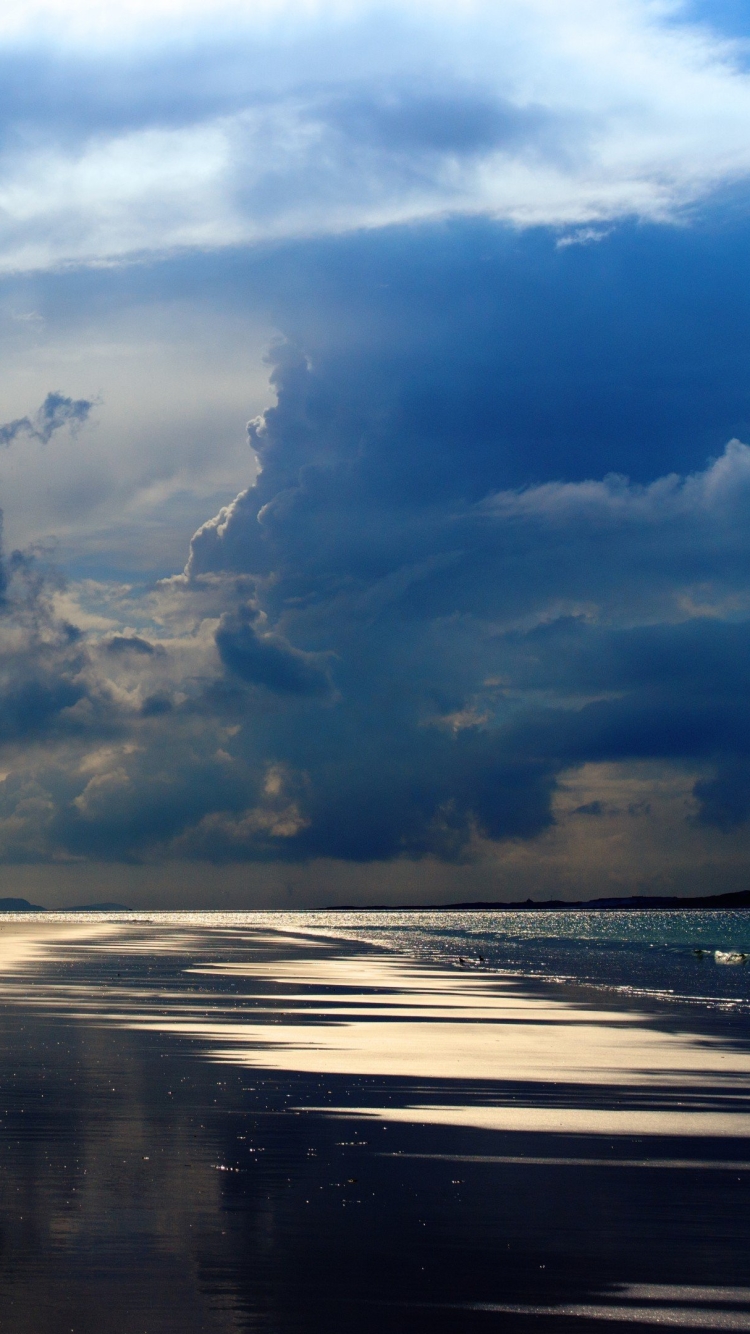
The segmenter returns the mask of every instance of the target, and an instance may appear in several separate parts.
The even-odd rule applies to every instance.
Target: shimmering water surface
[[[0,919],[0,1329],[3,1334],[459,1334],[581,1334],[613,1325],[750,1331],[750,1152],[750,1037],[745,1016],[747,968],[715,963],[713,951],[743,953],[750,918],[724,914],[151,914],[124,917],[47,915]]]
[[[750,1010],[750,911],[536,911],[408,912],[313,915],[318,924],[430,960],[464,960],[464,966],[482,966],[513,974],[575,982],[637,995],[679,999]]]
[[[319,932],[372,943],[423,960],[496,971],[515,976],[571,982],[636,996],[678,1000],[750,1011],[750,911],[482,911],[393,911],[372,912],[132,913],[122,921],[223,927],[250,925],[286,931]],[[39,914],[39,921],[81,921],[80,914]],[[117,920],[117,915],[89,914],[90,920]],[[8,920],[23,921],[22,915],[7,915]]]

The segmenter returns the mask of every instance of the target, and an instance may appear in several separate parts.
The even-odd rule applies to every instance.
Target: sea
[[[604,1334],[608,1330],[750,1331],[750,1158],[741,1132],[724,1134],[733,1116],[747,1117],[750,911],[502,911],[33,913],[0,917],[0,1332],[7,1334],[314,1334]],[[391,970],[373,970],[359,1003],[349,1007],[344,992],[357,989],[356,964],[372,946],[479,979],[516,978],[516,1014],[505,1010],[488,1039],[486,1072],[478,1078],[397,1064],[393,1074],[347,1069],[337,1029],[350,1018],[366,1027],[400,1023],[408,1009],[376,994]],[[543,1057],[559,1039],[573,1054],[599,1027],[595,1057],[571,1081]],[[541,1065],[516,1068],[514,1020],[535,1027]],[[441,1013],[418,1001],[413,1039],[439,1049]],[[523,997],[546,991],[569,1006],[524,1008]],[[451,1010],[476,1030],[491,1020],[470,1005]],[[481,1119],[494,1108],[514,1114],[507,1128],[493,1128]],[[311,1059],[285,1068],[278,1055],[300,1045]],[[327,975],[313,965],[341,954],[346,966]],[[311,948],[290,949],[288,934],[302,932]],[[605,1013],[580,1024],[580,1004]],[[76,922],[79,933],[49,930],[58,921]],[[715,1075],[699,1078],[698,1049]],[[97,921],[124,925],[96,936]],[[625,1011],[636,1023],[613,1022],[612,1011]],[[430,1107],[458,1119],[429,1119]]]
[[[319,929],[378,944],[422,960],[553,982],[573,984],[632,997],[689,1003],[710,1008],[750,1013],[750,911],[646,910],[593,910],[475,911],[458,911],[284,914],[307,929]]]
[[[242,927],[316,933],[363,941],[424,961],[559,984],[570,984],[645,1000],[671,1001],[750,1014],[750,910],[720,911],[682,910],[539,910],[385,911],[136,912],[121,914],[86,913],[86,918],[233,928]],[[38,920],[81,920],[81,914],[35,914]]]

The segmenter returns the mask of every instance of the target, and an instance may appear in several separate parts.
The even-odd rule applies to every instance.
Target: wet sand
[[[590,993],[527,985],[478,971],[426,966],[356,943],[247,926],[161,918],[150,923],[6,921],[0,925],[0,1327],[5,1334],[270,1331],[585,1330],[614,1324],[750,1331],[750,1144],[750,1043],[742,1026],[727,1016],[660,1007],[631,1009]]]

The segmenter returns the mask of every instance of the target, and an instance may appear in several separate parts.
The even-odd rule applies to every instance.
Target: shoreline
[[[0,931],[0,966],[7,959],[0,997],[74,1021],[186,1039],[211,1061],[294,1074],[406,1080],[418,1085],[482,1085],[481,1108],[454,1092],[448,1102],[422,1101],[406,1108],[359,1108],[358,1115],[496,1129],[538,1128],[601,1134],[750,1136],[750,1045],[729,1039],[719,1017],[694,1026],[678,999],[650,1005],[651,998],[596,993],[597,987],[420,961],[387,947],[331,933],[277,930],[248,923],[234,930],[226,925],[115,922],[55,925],[38,920]],[[114,986],[86,991],[86,958],[123,954],[147,957],[182,949],[190,958],[168,994]],[[78,989],[44,980],[44,958],[53,966],[62,957],[85,975]],[[274,945],[269,960],[248,957],[247,945],[263,946]],[[221,960],[199,961],[218,941],[225,955]],[[231,1011],[221,1003],[226,983],[234,987]],[[31,999],[27,996],[26,975],[36,975]]]
[[[429,1334],[590,1330],[598,1322],[750,1331],[750,1288],[745,1279],[750,1216],[750,1157],[742,1148],[750,1129],[750,1046],[727,1030],[691,1030],[684,1016],[555,995],[489,974],[424,964],[362,941],[248,925],[177,921],[44,923],[35,918],[0,931],[0,1229],[9,1242],[0,1254],[0,1316],[5,1334],[101,1334],[231,1334],[250,1329],[275,1334]]]
[[[425,953],[423,942],[390,934],[403,924],[390,922],[381,936],[381,919],[362,921],[364,913],[352,913],[350,922],[331,921],[329,914],[320,911],[258,910],[165,911],[122,914],[106,911],[94,913],[58,912],[0,914],[0,980],[2,975],[3,955],[12,940],[74,939],[147,927],[187,932],[268,931],[292,939],[348,942],[423,966],[432,966],[503,983],[518,984],[537,998],[556,996],[559,1001],[610,1008],[630,1008],[672,1024],[678,1014],[684,1026],[696,1025],[703,1031],[725,1032],[728,1023],[750,1012],[750,995],[713,991],[685,990],[565,970],[559,959],[554,970],[549,972],[527,958],[521,963],[501,957],[482,957],[489,934],[467,934],[463,944],[435,930],[441,919],[438,909],[424,914],[432,920],[423,923],[431,949]],[[578,943],[576,936],[519,936],[524,948]],[[709,956],[703,981],[721,974],[728,980],[745,976],[743,969],[712,968]],[[590,936],[579,939],[617,948],[626,938]],[[712,956],[714,946],[692,949],[684,938],[681,947],[683,955]],[[733,961],[746,961],[750,954],[730,955]],[[514,938],[513,934],[498,936],[503,943]],[[454,946],[451,952],[445,949],[446,940]],[[722,949],[734,950],[735,946],[721,944]],[[29,943],[32,954],[38,946]],[[744,949],[750,948],[743,936]]]

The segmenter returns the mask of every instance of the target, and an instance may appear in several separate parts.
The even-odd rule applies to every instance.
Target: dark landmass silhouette
[[[63,911],[70,912],[123,911],[128,912],[132,910],[124,905],[116,903],[99,903],[73,906],[60,909],[50,910],[42,906],[34,904],[23,898],[6,897],[0,899],[0,912],[32,912]]]
[[[524,901],[473,901],[443,904],[413,904],[329,905],[328,911],[491,911],[568,909],[573,910],[615,910],[694,909],[698,910],[725,909],[750,909],[750,890],[696,897],[668,896],[638,896],[598,898],[589,900],[570,901],[554,899],[542,901],[528,899]]]
[[[71,912],[105,912],[120,911],[129,912],[133,910],[127,906],[118,903],[110,902],[97,903],[81,905],[75,905],[64,908],[62,911]]]

